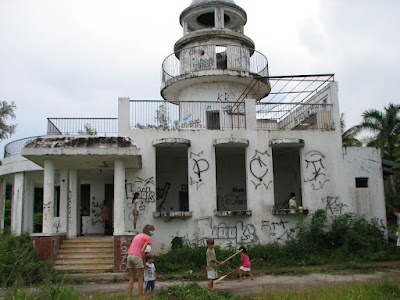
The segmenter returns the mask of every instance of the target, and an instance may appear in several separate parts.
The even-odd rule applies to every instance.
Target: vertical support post
[[[119,97],[118,100],[118,135],[121,136],[128,136],[129,134],[128,132],[130,128],[130,101],[129,97]]]
[[[6,181],[3,177],[1,180],[0,178],[0,233],[3,232],[4,228],[5,210],[6,191]]]
[[[54,230],[53,228],[54,218],[54,191],[55,175],[54,162],[50,160],[45,160],[44,165],[44,179],[43,202],[43,233],[52,234]]]
[[[25,177],[25,181],[23,207],[23,231],[26,232],[33,233],[34,225],[34,187],[33,182],[30,176],[26,175]]]
[[[67,225],[68,205],[68,185],[69,181],[68,174],[68,169],[61,169],[60,174],[60,223],[59,232],[67,232]]]
[[[245,99],[245,115],[246,121],[245,119],[246,125],[246,130],[252,131],[252,132],[257,130],[256,110],[256,100],[254,99]]]
[[[11,207],[11,232],[16,235],[22,234],[22,227],[23,205],[24,182],[24,173],[16,173],[14,176],[14,180],[12,200]]]
[[[68,238],[75,237],[77,236],[77,232],[78,226],[77,222],[78,210],[78,205],[77,207],[78,199],[78,189],[77,170],[70,170],[69,173],[69,187],[68,210],[68,232],[67,236]]]
[[[216,7],[215,14],[215,27],[218,29],[223,29],[224,27],[224,10],[220,7]]]
[[[125,163],[121,160],[116,160],[114,164],[114,234],[120,234],[125,232],[125,173]]]

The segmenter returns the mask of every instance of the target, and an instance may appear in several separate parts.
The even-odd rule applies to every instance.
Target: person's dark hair
[[[242,253],[246,253],[246,248],[244,246],[240,246],[242,247],[239,247],[239,251],[242,250]]]
[[[140,195],[139,192],[135,192],[134,196],[132,197],[135,199],[137,199],[139,196]]]
[[[208,238],[207,241],[207,245],[213,245],[214,243],[214,239],[212,238]]]
[[[292,197],[295,197],[295,193],[291,193],[290,195],[290,199]]]
[[[153,225],[150,225],[148,224],[144,226],[143,231],[144,234],[150,235],[150,231],[154,231],[155,229]]]
[[[145,260],[146,258],[146,262],[147,261],[152,258],[154,258],[154,255],[151,253],[146,253]]]

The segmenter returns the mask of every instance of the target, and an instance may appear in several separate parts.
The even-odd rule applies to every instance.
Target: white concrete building
[[[100,209],[105,200],[110,204],[113,218],[112,231],[117,249],[133,236],[133,193],[140,192],[140,212],[137,229],[151,223],[157,228],[152,248],[168,247],[176,235],[195,242],[213,236],[219,244],[242,244],[269,243],[296,235],[298,215],[324,209],[332,216],[348,213],[376,220],[386,229],[386,217],[380,152],[372,148],[343,149],[341,145],[340,116],[337,85],[331,74],[300,76],[269,76],[267,58],[255,49],[254,42],[243,33],[247,18],[246,12],[232,0],[218,1],[195,0],[181,13],[180,22],[183,28],[183,37],[176,42],[173,53],[162,62],[161,94],[165,101],[136,101],[124,96],[118,99],[118,119],[48,119],[48,135],[16,141],[7,145],[0,173],[2,184],[1,223],[3,227],[5,185],[12,185],[12,232],[16,234],[26,231],[33,233],[34,201],[43,201],[43,230],[32,236],[71,238],[82,235],[104,235],[105,231]],[[287,209],[290,193],[295,193],[298,210]],[[98,135],[86,136],[78,133],[87,125],[96,130]]]

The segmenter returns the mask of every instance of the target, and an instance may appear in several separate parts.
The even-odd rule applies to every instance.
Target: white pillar
[[[25,175],[25,182],[23,208],[23,231],[26,232],[33,233],[34,223],[33,216],[34,218],[34,185],[31,177],[27,175],[26,177]]]
[[[48,234],[52,234],[54,231],[53,227],[54,219],[54,192],[55,174],[54,163],[50,160],[45,160],[44,165],[44,178],[43,201],[43,227],[42,232]]]
[[[6,186],[6,180],[4,179],[0,179],[0,233],[3,231],[4,227],[5,210]]]
[[[68,169],[61,169],[60,174],[60,221],[59,232],[67,232],[67,226],[68,206],[68,184],[69,180],[68,175]]]
[[[253,131],[251,132],[256,132],[257,128],[256,113],[256,100],[254,99],[245,99],[245,104],[246,126],[246,130]]]
[[[24,173],[16,173],[14,176],[13,193],[12,197],[11,210],[11,232],[16,235],[18,235],[22,233],[23,200],[24,188]]]
[[[67,233],[68,238],[75,237],[77,236],[78,222],[77,224],[78,209],[77,205],[78,201],[78,189],[77,170],[70,170],[69,173],[69,187],[68,210],[68,235]]]
[[[127,136],[129,135],[130,123],[130,98],[128,97],[119,97],[118,100],[118,135],[121,136]]]
[[[125,206],[125,166],[123,160],[117,160],[114,164],[114,234],[119,234],[125,232],[125,212],[124,214]]]

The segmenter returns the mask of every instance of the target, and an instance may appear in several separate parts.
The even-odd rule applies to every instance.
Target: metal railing
[[[224,70],[245,71],[261,77],[268,77],[268,60],[263,54],[255,50],[240,46],[228,45],[224,46],[214,45],[201,45],[196,47],[186,48],[181,50],[168,56],[162,63],[162,82],[164,83],[173,78],[182,75],[194,72],[206,70]]]
[[[268,103],[258,103],[256,107],[257,129],[266,130],[334,130],[334,124],[331,115],[332,104],[320,103],[290,103],[270,102]]]
[[[23,148],[28,144],[40,136],[36,136],[32,137],[29,137],[21,139],[16,140],[5,145],[4,150],[4,158],[8,157],[12,155],[20,153],[22,149]]]
[[[182,130],[194,130],[199,129],[218,130],[244,128],[246,127],[245,107],[245,102],[211,101],[177,101],[171,102],[151,100],[131,100],[130,103],[131,120],[130,127],[136,129]]]
[[[118,118],[48,118],[47,134],[52,135],[69,134],[74,135],[79,134],[86,135],[113,136],[117,135],[118,131]]]

